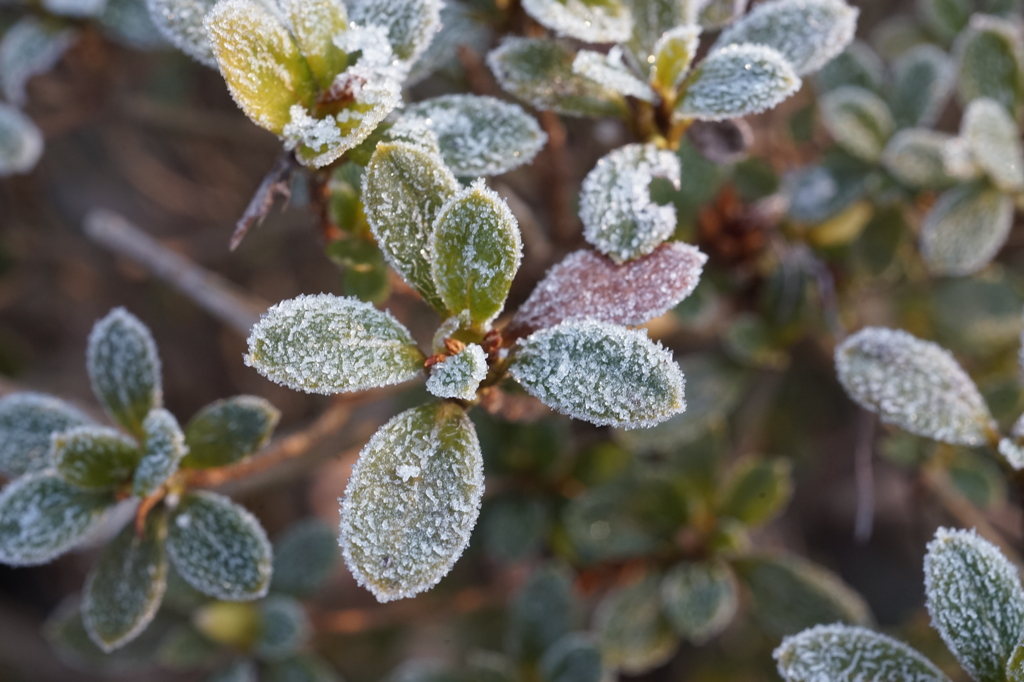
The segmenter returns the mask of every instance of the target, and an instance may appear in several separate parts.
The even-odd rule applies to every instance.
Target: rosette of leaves
[[[119,307],[95,324],[88,342],[87,367],[94,393],[117,428],[101,425],[62,400],[34,393],[16,393],[0,399],[0,469],[13,480],[0,492],[0,561],[13,566],[43,565],[84,542],[119,501],[137,504],[136,518],[107,545],[87,578],[81,608],[88,636],[104,651],[115,650],[137,637],[152,620],[166,591],[168,567],[172,564],[187,582],[204,593],[226,600],[250,600],[265,595],[270,579],[271,550],[261,525],[249,512],[219,494],[188,490],[187,471],[231,464],[250,456],[268,440],[278,420],[278,411],[263,399],[246,395],[215,402],[202,409],[183,428],[162,406],[161,362],[150,332],[138,319]]]
[[[327,394],[356,391],[410,381],[428,370],[427,390],[441,400],[403,412],[381,428],[362,451],[343,499],[341,542],[345,559],[357,580],[383,601],[410,596],[436,585],[461,555],[476,522],[483,486],[480,444],[466,411],[508,377],[553,409],[595,424],[632,428],[652,425],[684,410],[682,374],[669,353],[641,332],[621,326],[640,324],[674,306],[692,291],[705,260],[698,250],[680,243],[663,244],[646,256],[620,266],[592,252],[578,252],[554,269],[523,308],[528,314],[505,329],[494,327],[520,263],[521,239],[516,221],[503,200],[480,179],[464,188],[435,148],[396,139],[378,145],[363,174],[362,201],[369,227],[388,262],[442,317],[429,357],[417,347],[407,329],[392,316],[358,300],[323,294],[285,301],[270,309],[252,331],[246,362],[272,380],[298,390]],[[588,286],[572,274],[597,261]]]

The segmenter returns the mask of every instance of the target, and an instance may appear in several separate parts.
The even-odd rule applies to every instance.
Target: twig
[[[98,208],[87,215],[84,222],[85,233],[92,240],[114,252],[126,256],[141,265],[154,275],[190,298],[216,318],[246,336],[269,304],[246,294],[237,286],[225,279],[200,267],[188,259],[170,250],[114,212]]]
[[[869,541],[872,534],[875,506],[873,460],[876,418],[873,413],[862,410],[858,424],[855,457],[856,498],[857,502],[854,530],[854,538],[858,543],[863,544]]]
[[[495,82],[489,70],[478,52],[468,45],[458,45],[457,50],[457,57],[465,72],[471,91],[476,94],[497,97],[502,97],[502,92]]]
[[[287,201],[291,196],[290,183],[297,165],[292,152],[288,151],[280,156],[261,182],[241,217],[237,222],[228,247],[232,252],[238,247],[252,226],[266,217],[273,205],[276,197],[280,196]]]
[[[412,617],[424,615],[436,620],[445,610],[452,614],[466,614],[491,605],[502,603],[501,596],[477,587],[470,587],[462,590],[449,599],[442,600],[436,597],[421,597],[415,600],[407,600],[380,607],[344,609],[317,614],[312,617],[317,633],[352,634],[408,622]]]

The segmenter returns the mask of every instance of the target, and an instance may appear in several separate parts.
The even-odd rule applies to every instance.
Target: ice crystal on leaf
[[[22,391],[0,398],[0,473],[11,478],[31,472],[43,470],[50,466],[51,436],[70,429],[91,424],[91,420],[86,415],[62,400],[43,394]]]
[[[334,84],[335,77],[349,65],[348,53],[360,48],[337,44],[342,37],[354,42],[353,33],[363,37],[364,31],[349,31],[346,9],[341,0],[278,0],[277,4],[296,43],[299,51],[322,90],[330,90]],[[363,43],[377,38],[378,44],[366,45],[369,49],[367,56],[373,58],[382,50],[386,52],[385,61],[390,58],[390,47],[382,31],[374,31],[371,37],[364,38]]]
[[[971,101],[963,115],[961,126],[961,135],[966,141],[975,161],[998,188],[1009,194],[1024,190],[1024,148],[1021,143],[1021,133],[1016,123],[998,102],[989,98],[981,98]]]
[[[924,44],[913,47],[899,57],[893,65],[893,85],[890,105],[898,128],[913,126],[932,126],[941,113],[955,85],[956,71],[952,61],[943,50],[932,44]]]
[[[978,682],[993,682],[1004,679],[1006,665],[1024,631],[1024,593],[1017,570],[999,551],[995,546],[971,531],[940,528],[927,548],[924,564],[926,603],[934,627],[968,673]]]
[[[631,36],[624,44],[631,54],[637,65],[644,69],[649,69],[652,64],[650,58],[656,54],[655,46],[666,33],[683,26],[692,26],[697,23],[700,10],[705,3],[701,0],[625,0],[625,4],[630,10],[633,20],[633,28]]]
[[[818,70],[834,57],[842,52],[853,39],[859,11],[841,0],[772,0],[758,5],[746,15],[722,32],[715,44],[715,49],[734,44],[753,43],[775,48],[789,63],[797,76],[803,76]]]
[[[442,0],[389,0],[385,2],[378,0],[349,0],[350,17],[353,22],[363,26],[378,26],[386,29],[388,39],[396,56],[410,66],[426,51],[440,27]]]
[[[518,106],[489,97],[461,94],[438,97],[407,107],[395,127],[400,128],[414,121],[420,121],[437,136],[438,146],[445,163],[458,176],[498,175],[531,162],[548,140],[535,119]]]
[[[774,654],[780,676],[787,682],[910,682],[949,682],[948,678],[933,664],[918,652],[899,641],[863,627],[836,624],[817,626],[785,638]]]
[[[691,81],[685,92],[676,105],[675,112],[678,117],[712,121],[743,117],[771,109],[797,91],[802,82],[786,59],[777,51],[767,46],[751,44],[728,45],[713,52],[698,65],[690,77]]]
[[[920,250],[929,269],[935,275],[961,276],[975,273],[985,267],[996,255],[1007,239],[1013,220],[1013,203],[1011,198],[1001,192],[982,183],[955,186],[943,193],[933,205],[923,222],[920,237]]]
[[[632,17],[628,7],[620,0],[522,0],[522,8],[536,21],[560,35],[592,43],[605,43],[626,41],[632,33]]]
[[[601,252],[619,264],[650,253],[673,233],[676,227],[676,214],[674,205],[661,206],[653,202],[650,195],[650,185],[654,177],[666,178],[678,189],[680,181],[680,169],[678,157],[670,151],[662,150],[651,144],[631,144],[616,149],[601,159],[584,179],[580,196],[580,217],[584,225],[584,237]]]
[[[7,101],[18,106],[23,106],[26,101],[26,86],[31,77],[48,72],[57,63],[68,48],[74,43],[76,36],[74,31],[67,29],[59,29],[48,25],[33,16],[26,16],[8,28],[0,41],[0,88]]]
[[[1011,428],[1010,437],[1002,437],[998,445],[998,450],[1013,469],[1018,471],[1024,469],[1024,413],[1015,422]]]
[[[134,475],[132,492],[136,497],[144,498],[156,491],[172,475],[176,472],[181,461],[188,451],[183,434],[175,417],[166,410],[156,409],[149,414],[143,423],[144,438],[143,445],[143,454]]]
[[[850,336],[836,348],[835,359],[838,378],[851,398],[867,410],[878,413],[884,422],[894,424],[914,434],[953,444],[974,446],[986,443],[993,423],[987,407],[974,383],[949,352],[933,343],[919,339],[904,331],[870,327]]]
[[[34,168],[42,154],[44,143],[42,133],[30,118],[14,107],[0,103],[0,177],[26,173]]]
[[[570,320],[590,319],[621,325],[641,325],[675,307],[691,293],[698,283],[707,257],[695,247],[677,242],[670,242],[661,245],[648,255],[620,265],[592,251],[582,250],[572,253],[551,269],[516,313],[509,328],[528,333]]]
[[[698,49],[701,27],[694,25],[682,25],[665,32],[654,46],[650,77],[650,82],[662,92],[671,92],[678,88],[687,74]]]
[[[855,86],[843,86],[833,90],[820,99],[820,110],[823,123],[836,143],[855,156],[869,162],[876,162],[880,157],[888,140],[895,130],[895,125],[890,110],[883,99],[869,90]]]
[[[450,403],[433,403],[403,412],[384,425],[364,447],[351,475],[342,503],[340,543],[346,563],[358,582],[383,602],[410,597],[433,586],[445,576],[464,551],[478,516],[483,490],[483,461],[475,429],[462,408]]]
[[[572,417],[598,425],[609,425],[621,428],[643,428],[653,426],[684,410],[684,378],[670,351],[651,341],[644,332],[602,322],[579,321],[563,323],[534,333],[520,342],[513,352],[509,372],[515,380],[547,406]]]
[[[966,107],[974,99],[985,97],[995,99],[1014,116],[1019,115],[1024,98],[1024,38],[1019,27],[1009,20],[978,13],[971,16],[970,22],[958,37],[954,45],[954,56],[958,64],[957,84],[958,96],[962,105]]]
[[[160,33],[174,46],[189,56],[203,64],[212,68],[218,68],[204,23],[206,16],[216,3],[216,0],[146,0],[150,16]]]
[[[188,454],[182,462],[183,466],[200,468],[222,466],[234,463],[252,454],[265,445],[277,424],[281,413],[264,398],[243,395],[212,403],[193,416],[184,429]]]
[[[607,54],[589,50],[582,50],[578,52],[573,62],[573,72],[597,82],[619,93],[652,103],[656,101],[657,95],[649,85],[637,77],[623,61],[621,48],[614,46]]]
[[[425,358],[415,345],[408,331],[393,316],[355,298],[320,294],[287,300],[271,307],[254,327],[248,341],[249,352],[244,361],[273,381],[294,389],[312,393],[327,394],[356,391],[404,382],[419,375]]]
[[[885,169],[899,181],[911,187],[929,189],[940,188],[952,184],[956,181],[947,173],[945,166],[945,148],[952,138],[948,134],[921,128],[910,128],[898,132],[892,137],[884,150],[880,160]]]
[[[124,482],[132,476],[140,456],[138,444],[132,439],[111,428],[88,425],[75,427],[61,433],[54,433],[52,441],[52,465],[63,479],[83,489],[98,489],[111,488]]]
[[[678,638],[663,613],[659,576],[650,574],[643,579],[611,590],[601,601],[594,613],[594,629],[600,634],[602,657],[610,666],[627,675],[639,675],[665,664],[673,655],[678,647]]]
[[[481,381],[486,377],[488,370],[486,356],[482,348],[476,344],[468,344],[465,349],[432,366],[426,389],[433,395],[442,398],[450,398],[466,400],[473,400]]]

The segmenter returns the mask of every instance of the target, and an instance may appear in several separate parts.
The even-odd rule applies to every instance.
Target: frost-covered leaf
[[[691,3],[699,6],[699,24],[706,30],[719,30],[731,24],[747,10],[748,0],[695,0]]]
[[[607,678],[602,662],[601,651],[597,643],[592,637],[582,633],[570,633],[559,639],[545,651],[540,661],[539,669],[544,680],[548,682],[599,682]]]
[[[244,362],[271,380],[294,389],[311,393],[328,394],[357,391],[404,382],[417,376],[425,359],[406,329],[391,315],[355,298],[320,294],[287,300],[271,307],[254,327],[248,341],[249,351]]]
[[[157,654],[157,660],[160,666],[176,671],[185,671],[200,668],[208,668],[216,661],[220,652],[218,645],[200,632],[190,623],[181,623],[172,629],[163,640]]]
[[[427,389],[432,395],[443,398],[474,400],[480,382],[487,376],[488,368],[485,352],[478,344],[468,344],[462,351],[432,366],[430,375],[427,382]]]
[[[271,591],[302,598],[310,596],[320,589],[324,582],[332,573],[337,563],[338,549],[336,533],[332,528],[317,520],[305,520],[292,526],[275,542]]]
[[[396,128],[411,120],[421,120],[437,137],[441,155],[452,172],[459,176],[499,175],[522,165],[530,163],[546,143],[547,137],[534,118],[517,105],[490,97],[461,94],[433,98],[406,108]]]
[[[45,73],[55,66],[65,52],[75,40],[76,36],[74,31],[45,24],[34,16],[26,16],[8,28],[0,41],[0,89],[8,102],[18,106],[24,106],[27,97],[26,86],[31,77]]]
[[[897,640],[861,627],[831,624],[814,627],[784,639],[773,655],[777,663],[780,676],[787,682],[885,682],[950,682],[939,669],[920,653]]]
[[[573,61],[573,72],[599,83],[623,95],[631,96],[641,100],[653,103],[657,100],[657,95],[647,83],[637,77],[623,61],[622,49],[618,46],[614,46],[606,53],[589,50],[580,50]]]
[[[54,397],[32,392],[19,392],[0,398],[0,473],[11,478],[48,468],[51,464],[51,435],[76,427],[90,425],[91,421],[86,415],[67,403]]]
[[[827,63],[815,74],[814,83],[819,92],[823,94],[842,86],[852,85],[874,91],[880,90],[887,79],[886,65],[875,51],[867,44],[855,39],[845,50]]]
[[[893,63],[893,88],[889,103],[897,128],[916,126],[928,127],[933,125],[941,113],[955,85],[956,73],[955,65],[943,50],[930,44],[912,47]]]
[[[621,0],[522,0],[522,8],[536,21],[560,35],[591,43],[608,43],[628,40],[632,32],[632,16],[627,5]]]
[[[531,572],[510,604],[506,645],[510,653],[521,660],[534,660],[573,629],[579,606],[573,588],[573,577],[566,568],[558,564],[546,563],[539,566]]]
[[[280,661],[272,661],[267,663],[260,678],[261,682],[341,682],[341,678],[330,666],[328,662],[313,654],[306,653],[290,657]]]
[[[166,46],[166,41],[154,23],[145,0],[108,0],[99,21],[108,36],[120,45],[137,50],[153,50]]]
[[[673,308],[690,295],[700,279],[707,256],[695,247],[679,242],[669,242],[659,246],[650,254],[620,265],[590,250],[576,251],[551,268],[517,312],[509,326],[516,333],[528,333],[570,320],[590,319],[621,325],[641,325]]]
[[[819,69],[844,50],[853,39],[859,10],[840,0],[771,0],[760,4],[721,33],[713,49],[735,44],[750,43],[764,45],[775,49],[789,62],[797,76],[807,75]]]
[[[955,184],[956,180],[947,173],[945,167],[945,148],[952,138],[948,134],[922,128],[909,128],[898,132],[891,138],[883,152],[880,160],[885,169],[900,182],[913,188],[932,189],[942,188]]]
[[[596,607],[594,627],[600,638],[604,659],[608,665],[626,675],[638,675],[651,670],[667,662],[675,652],[680,641],[662,612],[660,575],[649,575],[642,580],[614,590],[606,595]]]
[[[984,173],[974,157],[966,139],[958,136],[948,140],[942,150],[944,170],[950,177],[962,182],[966,182],[981,179]]]
[[[229,399],[215,401],[205,407],[192,417],[184,429],[185,441],[188,453],[181,463],[182,467],[203,468],[229,465],[251,455],[266,444],[278,423],[280,412],[265,399],[254,396],[237,396]]]
[[[676,228],[676,211],[674,205],[660,206],[651,199],[650,186],[654,177],[665,178],[678,189],[680,181],[679,158],[672,152],[659,149],[652,144],[629,144],[615,150],[600,159],[583,181],[580,197],[580,217],[584,225],[584,238],[618,264],[650,253],[670,236]]]
[[[254,652],[262,658],[274,660],[288,657],[306,644],[312,632],[312,626],[301,603],[290,597],[279,595],[272,595],[259,603],[259,620],[256,640],[254,646]]]
[[[701,28],[694,25],[683,25],[674,28],[664,33],[654,47],[650,75],[650,83],[663,94],[673,92],[678,88],[689,71],[698,48]]]
[[[813,224],[821,223],[837,215],[852,205],[865,194],[872,169],[871,166],[844,153],[827,154],[821,162],[790,173],[784,177],[783,190],[789,199],[789,216],[799,222]]]
[[[140,458],[139,446],[134,440],[113,429],[100,426],[79,426],[53,435],[52,443],[52,464],[63,479],[79,487],[87,489],[101,489],[116,486],[130,479]]]
[[[278,6],[286,19],[299,51],[316,80],[322,92],[331,90],[335,77],[345,69],[348,64],[348,58],[345,50],[335,44],[334,37],[349,29],[345,5],[339,0],[278,0]]]
[[[926,604],[934,627],[968,673],[978,682],[997,682],[1005,679],[1006,665],[1024,630],[1024,593],[1016,567],[1001,554],[997,547],[978,536],[975,532],[940,528],[928,547],[924,563]]]
[[[266,594],[270,582],[272,555],[271,546],[262,527],[253,515],[227,498],[210,492],[191,492],[183,496],[170,516],[167,549],[177,571],[187,582],[201,592],[221,600],[242,601],[256,599]]]
[[[961,123],[961,136],[965,139],[975,161],[998,188],[1008,193],[1024,191],[1024,148],[1021,143],[1021,132],[1016,123],[998,102],[989,98],[978,98],[971,101],[963,115]]]
[[[404,84],[408,86],[416,84],[435,72],[447,75],[457,75],[463,71],[457,55],[459,47],[464,46],[471,48],[479,54],[485,54],[493,42],[490,27],[486,22],[482,21],[474,6],[463,0],[445,0],[441,9],[440,17],[441,25],[424,53],[414,63]]]
[[[461,406],[438,402],[405,411],[384,425],[368,442],[355,465],[342,502],[341,542],[343,555],[356,580],[382,602],[409,597],[432,587],[449,572],[464,550],[478,516],[483,489],[482,455],[475,430]]]
[[[854,86],[844,86],[831,91],[820,99],[820,110],[823,123],[836,143],[855,156],[869,162],[877,162],[888,140],[895,130],[895,126],[892,115],[884,100],[869,90]]]
[[[705,0],[624,0],[633,18],[633,28],[631,37],[624,44],[629,50],[636,64],[643,69],[649,69],[652,64],[650,58],[655,55],[655,46],[665,33],[679,26],[689,26],[697,23],[700,10]]]
[[[93,392],[111,416],[131,432],[138,435],[143,433],[142,422],[153,408],[162,406],[161,362],[154,342],[149,331],[142,322],[122,308],[116,308],[94,325],[89,337],[87,351],[87,368],[92,384]]]
[[[981,14],[971,16],[970,24],[957,39],[954,52],[959,68],[957,83],[958,94],[961,104],[966,107],[972,100],[983,97],[991,98],[997,101],[1016,117],[1024,103],[1024,39],[1019,28],[1008,20]]]
[[[135,471],[132,491],[135,496],[145,498],[154,492],[161,486],[178,470],[180,463],[188,451],[184,436],[175,417],[164,409],[154,409],[143,422],[143,439],[142,456]]]
[[[153,22],[164,37],[174,46],[189,56],[203,64],[212,68],[217,68],[217,62],[204,23],[206,15],[216,5],[216,0],[145,0]]]
[[[736,560],[732,564],[737,575],[750,591],[754,615],[766,631],[777,636],[790,635],[812,626],[839,622],[857,625],[869,625],[871,620],[870,612],[861,597],[832,573],[817,565],[793,555],[760,555]]]
[[[36,473],[26,475],[8,484],[0,493],[0,562],[15,566],[37,565],[47,563],[79,544],[102,520],[104,511],[114,503],[113,497],[109,493],[85,491],[70,484],[53,474]]]
[[[362,26],[381,26],[387,30],[387,36],[395,55],[406,63],[412,64],[426,51],[441,25],[441,14],[443,2],[439,0],[390,0],[384,3],[377,0],[350,0],[348,4],[352,21]]]
[[[550,506],[541,495],[521,494],[513,492],[489,501],[482,512],[481,531],[484,542],[484,550],[488,557],[501,564],[512,564],[539,555],[545,544],[550,531],[551,521]]]
[[[57,15],[78,18],[95,17],[101,14],[106,4],[106,0],[42,0],[41,5],[46,12]]]
[[[681,562],[673,567],[664,577],[661,584],[661,594],[665,616],[678,634],[694,644],[701,644],[718,635],[732,620],[738,608],[738,597],[734,578],[728,566],[722,562],[706,561],[702,562]]]
[[[436,291],[427,254],[427,245],[437,215],[441,209],[460,189],[458,181],[439,156],[417,146],[401,142],[378,144],[363,176],[362,195],[367,220],[380,247],[391,266],[438,312],[445,315],[446,309]]]
[[[769,47],[753,44],[727,45],[713,52],[698,65],[691,76],[689,85],[675,107],[675,116],[703,120],[719,120],[742,117],[771,109],[800,89],[801,81],[789,63],[779,52]]]
[[[456,314],[466,309],[474,326],[483,328],[498,315],[503,307],[522,257],[522,243],[517,221],[502,198],[487,187],[483,180],[478,180],[451,198],[438,212],[427,246],[435,288],[449,313]]]
[[[967,25],[971,16],[973,3],[969,0],[919,0],[915,3],[919,14],[929,32],[938,37],[942,42],[947,43],[953,40]]]
[[[919,339],[904,331],[872,327],[868,327],[852,335],[836,348],[835,359],[838,378],[852,399],[865,409],[878,413],[884,422],[896,425],[911,433],[948,443],[975,446],[987,442],[988,431],[994,427],[989,411],[975,384],[950,353],[933,343]]]
[[[624,116],[627,110],[624,99],[620,94],[600,83],[574,73],[575,51],[564,43],[548,39],[512,37],[503,40],[499,46],[488,54],[487,63],[503,90],[541,110],[551,110],[561,114],[573,116]]]
[[[976,183],[956,186],[941,194],[926,216],[921,228],[920,249],[929,270],[935,275],[962,276],[979,271],[991,262],[1005,242],[1012,226],[1013,214],[1013,200],[996,189]]]
[[[757,457],[749,457],[741,460],[731,468],[719,496],[718,507],[718,515],[733,518],[748,526],[758,526],[766,523],[777,514],[788,504],[793,492],[792,469],[790,462],[781,458],[765,459]]]
[[[259,603],[249,602],[209,601],[202,604],[190,614],[190,620],[203,635],[222,646],[226,645],[238,649],[251,649],[257,635]]]
[[[152,621],[161,603],[166,588],[167,564],[165,549],[167,526],[166,513],[162,510],[149,514],[142,534],[137,533],[134,524],[128,524],[104,550],[87,578],[83,591],[82,614],[85,626],[91,638],[102,650],[109,652],[121,647],[137,637]]]
[[[578,321],[564,323],[536,332],[518,343],[509,368],[511,376],[530,393],[555,410],[594,424],[630,428],[650,427],[686,409],[683,394],[684,379],[670,352],[648,338],[644,332],[602,322]]]
[[[32,120],[15,107],[0,102],[0,177],[27,173],[34,168],[42,154],[44,142],[42,133]]]

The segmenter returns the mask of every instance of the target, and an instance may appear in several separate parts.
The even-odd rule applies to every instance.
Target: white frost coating
[[[468,310],[463,310],[457,315],[452,316],[443,321],[434,334],[432,341],[432,348],[434,353],[440,353],[446,350],[444,342],[461,329],[468,329],[472,324],[469,312]]]
[[[50,466],[51,436],[75,427],[89,425],[93,422],[83,413],[69,404],[52,396],[31,392],[22,392],[0,397],[0,473],[12,478],[31,472],[42,470]]]
[[[626,429],[651,427],[685,410],[684,378],[670,351],[651,341],[643,331],[627,329],[618,325],[592,321],[564,322],[534,333],[520,342],[513,352],[509,374],[532,395],[559,412],[598,425],[608,425]]]
[[[24,106],[26,99],[26,86],[31,77],[48,72],[60,59],[76,38],[75,32],[69,29],[55,30],[46,26],[38,19],[32,16],[26,16],[18,21],[7,30],[0,41],[0,88],[8,102],[17,106]]]
[[[675,108],[676,117],[715,121],[742,117],[771,109],[799,90],[802,82],[789,63],[778,51],[763,45],[742,44],[728,46],[714,51],[698,65],[689,86]]]
[[[523,0],[521,4],[524,10],[539,23],[561,35],[592,43],[606,43],[627,41],[630,37],[633,27],[632,16],[628,8],[617,0]]]
[[[582,50],[577,53],[572,66],[573,72],[595,81],[619,93],[652,103],[657,100],[657,95],[649,85],[637,77],[623,61],[622,49],[618,46],[613,46],[607,54],[589,50]]]
[[[689,562],[684,561],[675,565],[662,579],[661,592],[663,612],[678,633],[694,644],[702,644],[721,633],[733,619],[738,607],[738,598],[735,580],[727,564],[715,561]]]
[[[994,188],[977,184],[955,186],[941,195],[924,219],[920,235],[920,250],[930,271],[937,275],[960,276],[972,274],[988,265],[1004,244],[1013,225],[1013,199]]]
[[[441,152],[438,137],[428,125],[425,120],[417,117],[407,116],[403,113],[386,132],[385,139],[391,142],[401,142],[418,148],[431,155],[440,156]]]
[[[33,169],[42,155],[44,144],[43,134],[30,118],[14,107],[0,103],[0,177],[27,173]]]
[[[449,168],[458,176],[472,177],[484,175],[498,175],[531,162],[547,141],[547,136],[541,129],[535,118],[526,113],[520,106],[484,96],[458,94],[438,97],[407,107],[389,134],[393,136],[402,132],[405,127],[419,122],[436,135],[440,152]]]
[[[991,98],[980,98],[972,101],[964,113],[961,123],[961,135],[966,141],[975,161],[985,172],[997,187],[1005,192],[1014,193],[1024,189],[1024,148],[1021,143],[1021,133],[1016,123],[1001,104]]]
[[[384,28],[395,55],[405,63],[406,68],[418,60],[427,49],[440,27],[442,0],[349,0],[349,17],[354,23],[365,26],[378,26]]]
[[[721,48],[731,44],[754,43],[774,48],[791,64],[796,75],[803,76],[818,70],[847,47],[854,37],[859,10],[840,0],[772,0],[760,4],[721,33],[713,48]]]
[[[133,482],[133,495],[144,498],[156,491],[168,478],[176,472],[181,461],[188,452],[183,434],[175,417],[165,409],[155,409],[148,415],[143,423],[144,434],[143,455],[136,469]]]
[[[998,446],[998,450],[1014,470],[1021,471],[1024,467],[1024,413],[1015,422],[1011,429],[1010,436],[1001,438]],[[1020,352],[1024,354],[1024,346]]]
[[[996,546],[983,539],[974,531],[939,528],[933,541],[928,545],[924,563],[926,603],[934,627],[968,673],[976,680],[1004,680],[1006,665],[1024,630],[1024,594],[1017,570],[1000,552]]]
[[[966,140],[960,136],[949,139],[943,148],[943,163],[945,172],[952,177],[962,181],[968,181],[982,177],[983,171],[976,161]]]
[[[416,347],[408,331],[391,315],[355,298],[320,294],[283,301],[269,309],[254,327],[248,341],[249,352],[244,359],[246,364],[257,369],[263,376],[287,387],[311,393],[328,394],[357,391],[404,382],[417,376],[422,368],[423,356]]]
[[[925,127],[934,125],[944,108],[956,82],[956,69],[950,57],[940,48],[933,44],[926,43],[914,46],[901,55],[893,64],[893,87],[891,104],[899,128],[914,125]]]
[[[889,108],[881,97],[864,88],[853,86],[842,86],[831,91],[819,100],[819,106],[822,122],[836,143],[855,156],[870,162],[878,161],[888,140],[895,130],[895,124]]]
[[[123,483],[131,477],[139,458],[138,444],[118,430],[102,426],[84,425],[74,427],[62,432],[53,432],[51,440],[50,457],[53,467],[64,480],[84,489],[100,489]]]
[[[903,643],[890,637],[859,626],[835,624],[817,626],[785,638],[773,654],[781,677],[788,682],[948,682],[948,678],[933,664],[920,653]]]
[[[442,398],[473,400],[480,383],[486,377],[488,370],[485,353],[478,344],[468,344],[464,350],[432,366],[426,385],[427,389],[432,395]]]
[[[919,339],[904,331],[873,327],[868,327],[852,335],[835,349],[835,359],[838,378],[851,398],[867,410],[878,413],[884,422],[896,425],[912,433],[947,443],[974,446],[986,443],[994,422],[984,401],[974,383],[949,352],[933,343]]]
[[[680,169],[678,157],[672,152],[659,149],[652,144],[630,144],[615,150],[600,159],[583,181],[580,197],[580,217],[584,225],[584,237],[599,251],[620,263],[646,255],[671,236],[676,227],[676,213],[674,205],[661,206],[653,202],[650,195],[650,185],[654,177],[667,178],[678,190],[680,183]]]
[[[936,188],[955,182],[945,170],[945,147],[952,138],[948,134],[921,128],[912,128],[899,131],[892,137],[883,152],[881,162],[887,171],[902,183],[915,188]]]
[[[384,425],[364,447],[354,468],[342,501],[340,543],[345,561],[358,583],[370,590],[381,603],[411,596],[429,589],[448,573],[466,547],[479,513],[484,488],[482,455],[474,427],[462,409],[454,404],[434,403],[403,412]]]
[[[154,24],[160,32],[172,45],[199,62],[212,68],[217,68],[217,62],[212,50],[204,22],[206,16],[217,0],[146,0],[150,16]]]
[[[999,17],[979,12],[971,14],[969,24],[955,39],[952,51],[954,60],[958,66],[956,83],[958,97],[962,106],[966,107],[972,100],[983,97],[995,97],[1009,110],[1016,112],[1020,109],[1021,96],[1019,83],[1024,74],[1024,56],[1020,47],[1024,36],[1018,23],[1008,17]]]
[[[665,32],[658,40],[654,47],[649,81],[667,90],[674,90],[681,86],[684,78],[689,72],[698,48],[702,28],[698,25],[682,25]]]

